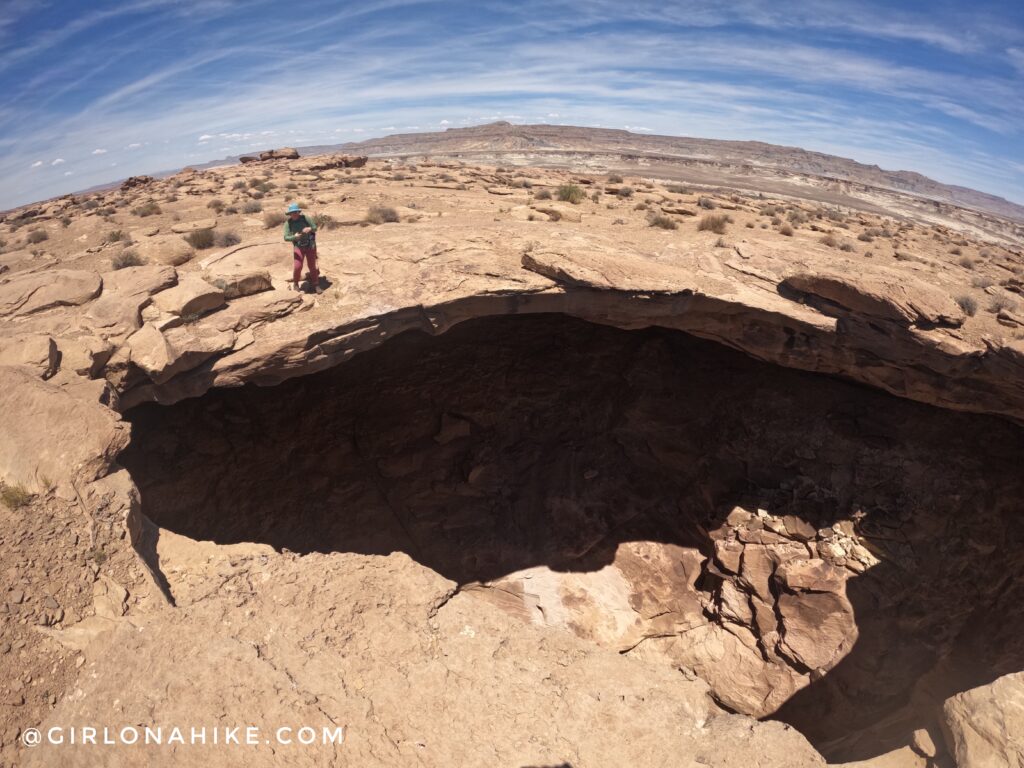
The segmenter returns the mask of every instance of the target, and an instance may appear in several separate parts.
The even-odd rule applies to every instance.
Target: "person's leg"
[[[303,255],[301,249],[297,246],[293,246],[293,285],[296,290],[298,290],[302,272],[303,260]]]
[[[319,286],[319,273],[317,263],[317,254],[316,247],[314,246],[306,250],[306,261],[309,271],[309,281],[311,286],[315,291]]]

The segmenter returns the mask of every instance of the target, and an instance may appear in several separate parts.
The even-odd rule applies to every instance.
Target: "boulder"
[[[537,203],[531,206],[536,211],[546,214],[552,221],[566,221],[576,223],[582,222],[582,215],[578,209],[570,204],[552,203]]]
[[[148,262],[155,264],[177,266],[189,261],[195,254],[193,249],[180,237],[173,235],[158,235],[152,237],[148,237],[134,244],[133,247],[142,258]]]
[[[203,279],[210,284],[222,291],[226,299],[234,299],[273,289],[273,287],[269,273],[265,271],[227,273],[209,272],[203,273]]]
[[[1001,677],[990,684],[959,693],[946,701],[943,707],[943,726],[948,748],[959,768],[1018,768],[1024,764],[1024,671]]]
[[[211,357],[232,348],[235,336],[233,330],[222,331],[215,328],[185,325],[172,328],[162,333],[148,322],[128,339],[132,362],[144,371],[157,384],[165,382],[177,374],[194,367]]]
[[[308,167],[311,172],[341,168],[356,168],[363,167],[366,163],[368,158],[364,156],[338,155],[333,155],[320,159]]]
[[[906,274],[885,271],[865,272],[858,267],[842,272],[800,272],[786,278],[782,284],[784,288],[823,299],[827,302],[822,311],[836,307],[856,315],[895,322],[907,326],[960,326],[966,318],[963,310],[943,289]]]
[[[240,163],[244,164],[248,164],[252,163],[259,162],[260,158],[255,156],[241,156],[239,159]]]
[[[85,401],[48,382],[44,382],[30,369],[20,366],[0,366],[0,430],[0,477],[9,482],[22,484],[31,489],[40,489],[50,481],[63,490],[70,481],[88,482],[107,473],[118,455],[129,443],[129,428],[112,409],[99,404]]]
[[[59,367],[59,358],[57,345],[50,336],[41,334],[19,334],[10,336],[0,336],[0,365],[24,365],[35,371],[37,375],[44,379],[52,377],[57,371]]]
[[[215,229],[217,222],[217,218],[209,218],[177,223],[171,226],[172,233],[181,234],[187,234],[199,230]]]
[[[193,274],[187,274],[181,277],[177,285],[154,295],[153,302],[158,309],[164,312],[179,316],[188,316],[201,315],[220,308],[226,303],[224,292],[220,289],[211,285],[200,277]]]
[[[168,289],[177,283],[177,272],[172,266],[157,265],[147,266],[129,267],[109,273],[104,277],[104,295],[111,292],[134,297],[148,297],[158,292]]]
[[[299,152],[294,148],[288,147],[272,150],[260,152],[259,159],[263,161],[278,159],[299,159]]]
[[[60,365],[63,370],[70,370],[81,376],[89,378],[98,378],[114,350],[113,345],[108,341],[97,336],[83,336],[75,338],[58,338],[57,343],[60,353]]]
[[[86,303],[99,295],[102,287],[102,280],[99,274],[91,271],[58,269],[35,273],[14,276],[9,282],[0,285],[0,316],[21,316],[43,311],[60,306],[76,306]]]
[[[144,175],[130,177],[121,183],[120,188],[123,192],[137,187],[145,186],[151,184],[154,180],[152,177]]]

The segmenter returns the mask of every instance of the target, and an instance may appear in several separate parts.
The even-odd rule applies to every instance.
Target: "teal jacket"
[[[299,218],[293,221],[290,217],[285,220],[283,229],[284,239],[285,241],[294,243],[301,235],[301,230],[309,226],[314,234],[317,230],[315,222],[309,217],[302,213]]]

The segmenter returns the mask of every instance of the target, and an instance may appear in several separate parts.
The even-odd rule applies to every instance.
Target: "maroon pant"
[[[293,253],[294,258],[293,271],[293,282],[297,283],[301,280],[303,264],[304,259],[309,270],[309,280],[311,285],[316,287],[318,283],[319,273],[317,267],[317,253],[316,246],[302,247],[295,245]]]

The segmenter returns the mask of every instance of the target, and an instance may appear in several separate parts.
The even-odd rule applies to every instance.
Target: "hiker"
[[[293,290],[299,291],[304,259],[309,271],[309,285],[318,295],[324,291],[319,284],[319,273],[317,267],[317,254],[315,238],[316,232],[316,224],[312,219],[304,214],[298,204],[292,203],[287,209],[287,218],[284,224],[284,240],[293,243]]]

